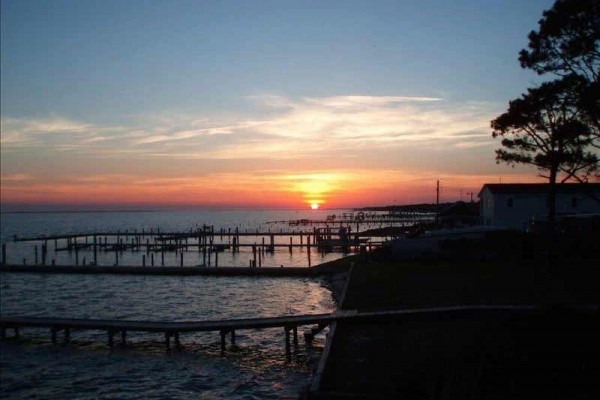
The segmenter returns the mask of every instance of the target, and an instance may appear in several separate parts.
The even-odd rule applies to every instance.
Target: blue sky
[[[114,177],[121,173],[136,181],[151,175],[166,179],[177,177],[177,169],[202,169],[203,176],[185,176],[197,183],[209,174],[251,173],[254,178],[270,171],[287,177],[301,172],[316,175],[334,171],[350,175],[375,171],[430,174],[455,173],[458,185],[462,176],[498,176],[493,156],[494,143],[485,125],[539,78],[518,66],[518,51],[527,45],[527,34],[553,2],[548,0],[366,1],[57,1],[3,0],[1,4],[1,65],[2,171],[5,199],[38,197],[16,196],[19,189],[59,174],[69,181]],[[420,155],[437,146],[430,154],[430,169]],[[517,173],[504,167],[500,173]],[[459,139],[473,133],[471,141]]]

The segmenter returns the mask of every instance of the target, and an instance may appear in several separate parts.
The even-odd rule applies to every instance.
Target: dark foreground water
[[[291,363],[286,361],[283,329],[237,331],[237,348],[230,348],[223,357],[220,353],[220,338],[217,332],[181,334],[183,349],[166,352],[162,334],[129,332],[127,347],[109,350],[105,331],[72,331],[70,345],[51,346],[48,330],[24,329],[19,341],[8,340],[1,343],[1,398],[87,399],[98,398],[178,398],[182,399],[211,398],[295,398],[307,383],[311,373],[311,357],[318,357],[318,352],[302,343]],[[0,279],[2,316],[16,315],[175,321],[258,317],[329,312],[334,306],[330,291],[317,280],[280,278],[243,278],[136,276],[46,275],[2,273]]]
[[[286,361],[283,329],[236,332],[237,346],[229,346],[225,356],[221,355],[219,333],[181,334],[182,349],[169,351],[165,349],[163,336],[159,334],[129,332],[126,346],[109,349],[105,331],[71,331],[71,344],[51,344],[49,331],[37,329],[23,329],[19,340],[10,339],[0,342],[0,398],[5,399],[163,399],[198,399],[229,398],[236,399],[297,398],[307,385],[324,339],[323,334],[317,338],[316,348],[307,346],[302,340],[290,363]],[[263,317],[328,312],[335,308],[331,293],[320,280],[301,278],[172,277],[168,276],[62,275],[0,273],[0,311],[3,316],[19,315],[76,318],[103,318],[176,321]],[[216,225],[232,215],[204,213],[195,217],[182,213],[87,213],[83,214],[11,214],[2,216],[2,240],[6,240],[16,233],[23,235],[120,227],[161,226],[171,223],[173,229],[188,229],[192,224],[212,223]],[[275,215],[248,213],[243,220],[239,214],[236,222],[252,227],[255,222],[272,219]]]

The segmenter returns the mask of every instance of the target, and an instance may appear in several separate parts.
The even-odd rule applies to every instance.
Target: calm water
[[[203,225],[214,226],[216,233],[221,229],[234,231],[237,227],[240,232],[259,230],[265,232],[311,231],[313,227],[291,227],[286,223],[276,222],[303,219],[325,219],[328,212],[322,210],[308,211],[229,211],[195,212],[186,211],[172,212],[130,212],[110,213],[100,212],[78,213],[34,213],[28,214],[10,213],[2,214],[2,221],[0,225],[0,240],[7,245],[7,262],[16,264],[35,263],[35,248],[38,248],[38,261],[41,261],[41,246],[44,242],[13,242],[13,236],[29,237],[76,233],[149,231],[158,229],[162,232],[187,232],[201,228]],[[288,266],[303,267],[308,266],[308,256],[306,248],[289,253],[286,248],[272,254],[266,253],[262,263],[263,266]],[[78,259],[81,264],[85,258],[87,264],[94,259],[92,250],[74,252],[54,251],[54,241],[48,241],[48,265],[54,260],[57,265],[75,265]],[[219,266],[248,266],[253,256],[251,247],[241,247],[238,253],[227,251],[219,254]],[[126,251],[119,254],[119,265],[141,266],[144,251]],[[184,252],[184,265],[191,266],[204,264],[203,255],[196,249],[191,248]],[[342,256],[335,253],[321,254],[313,246],[311,254],[311,265],[333,260]],[[98,265],[114,265],[116,260],[113,252],[100,252],[98,254]],[[165,266],[180,266],[180,255],[173,252],[166,252],[165,257]],[[254,244],[269,243],[269,236],[247,237],[241,236],[241,243]],[[229,244],[229,238],[216,235],[215,243]],[[276,244],[289,244],[289,237],[276,237]],[[160,265],[160,253],[155,253],[155,265]],[[58,248],[65,247],[67,241],[58,241]],[[300,244],[300,237],[293,237],[293,244]],[[150,255],[147,255],[147,264],[150,265]],[[190,239],[190,244],[196,243],[194,239]],[[116,240],[109,237],[109,243]],[[363,224],[362,228],[367,228],[368,224]]]
[[[183,349],[169,352],[165,350],[162,335],[130,332],[127,347],[110,350],[106,344],[106,332],[72,332],[72,344],[51,346],[49,331],[26,328],[20,341],[8,340],[0,343],[1,398],[12,399],[33,398],[56,399],[118,399],[165,398],[193,399],[232,398],[296,398],[308,382],[319,350],[302,344],[290,363],[285,360],[283,329],[237,332],[237,347],[228,349],[224,357],[220,353],[220,336],[216,333],[183,334],[181,338]],[[54,316],[58,317],[140,319],[181,321],[226,318],[243,318],[330,312],[335,306],[329,291],[320,280],[300,278],[245,278],[199,277],[50,275],[0,273],[0,312],[4,315]],[[267,226],[278,230],[277,224],[263,225],[269,221],[324,217],[326,212],[190,212],[3,214],[0,235],[4,243],[15,234],[22,236],[71,232],[136,229],[187,230],[206,224],[226,228],[255,229]],[[285,265],[303,265],[306,255],[298,252],[298,262],[286,251],[270,260],[274,265],[282,264],[280,257],[287,257]],[[9,257],[22,258],[31,250],[30,244],[20,247],[9,241]],[[314,253],[313,263],[341,256],[334,254],[321,256]],[[247,265],[246,259],[236,265]],[[316,344],[324,340],[321,335]]]

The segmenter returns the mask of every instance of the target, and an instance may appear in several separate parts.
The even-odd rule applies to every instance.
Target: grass
[[[322,399],[334,394],[341,398],[390,398],[435,399],[476,398],[481,399],[532,398],[558,399],[569,398],[600,398],[600,387],[596,383],[600,368],[600,332],[597,314],[583,315],[548,313],[541,316],[492,315],[480,318],[459,317],[438,319],[358,322],[339,322],[321,382]],[[431,307],[477,304],[536,304],[540,305],[599,304],[600,294],[597,275],[599,260],[570,257],[548,261],[547,257],[529,258],[513,258],[485,262],[469,260],[455,261],[429,260],[402,262],[376,257],[372,262],[355,263],[342,307],[346,309],[371,310]]]

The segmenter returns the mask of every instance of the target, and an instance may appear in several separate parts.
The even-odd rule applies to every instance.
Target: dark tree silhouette
[[[555,195],[557,181],[562,183],[572,179],[587,181],[588,177],[598,169],[598,157],[590,148],[593,138],[592,131],[582,116],[582,111],[576,106],[580,93],[576,83],[571,82],[578,78],[573,76],[543,84],[536,88],[529,89],[521,98],[511,101],[507,111],[491,122],[494,138],[501,136],[503,148],[496,150],[497,163],[504,162],[510,165],[521,164],[535,165],[540,171],[540,175],[547,178],[550,184],[549,219],[554,220],[556,206]]]
[[[539,74],[552,73],[564,76],[573,74],[581,76],[590,82],[599,80],[600,68],[600,50],[597,45],[600,38],[600,2],[596,0],[557,0],[550,10],[544,11],[543,17],[539,22],[539,31],[530,31],[528,49],[521,50],[519,60],[522,67],[532,69]]]
[[[530,31],[528,48],[521,51],[519,55],[520,66],[533,70],[541,75],[549,74],[559,79],[546,82],[535,88],[531,88],[520,98],[509,102],[508,111],[491,122],[494,138],[501,136],[503,148],[496,150],[496,161],[514,165],[520,163],[534,165],[540,170],[540,175],[546,177],[550,184],[549,207],[549,221],[554,224],[556,208],[556,184],[572,180],[586,182],[592,174],[598,177],[599,165],[597,150],[600,144],[600,0],[556,0],[552,8],[544,12],[539,24],[539,31]]]
[[[531,69],[540,74],[550,73],[563,77],[575,76],[579,78],[578,82],[572,77],[571,83],[575,83],[579,93],[576,106],[585,112],[585,117],[592,130],[592,146],[600,149],[600,0],[557,0],[551,9],[544,12],[543,17],[539,22],[539,31],[532,31],[529,35],[529,44],[527,49],[521,50],[519,60],[523,68]]]

